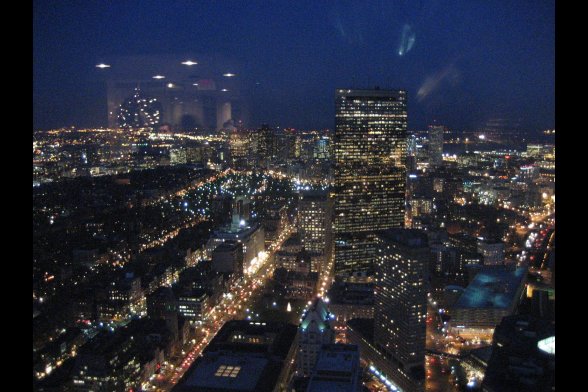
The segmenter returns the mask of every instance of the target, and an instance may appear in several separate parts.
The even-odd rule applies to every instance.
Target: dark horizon
[[[505,120],[505,126],[532,133],[555,127],[554,58],[554,2],[503,4],[488,4],[478,1],[460,1],[450,4],[428,0],[411,6],[399,1],[333,4],[306,2],[294,5],[286,2],[261,3],[187,2],[158,3],[144,2],[67,4],[36,1],[34,5],[33,35],[33,130],[66,127],[99,127],[107,124],[106,90],[101,73],[94,65],[114,56],[183,53],[218,54],[235,59],[242,69],[234,70],[251,88],[251,129],[267,122],[273,126],[303,129],[334,129],[335,90],[342,87],[395,89],[404,88],[408,93],[408,129],[423,130],[435,120],[453,130],[477,130],[496,120]]]

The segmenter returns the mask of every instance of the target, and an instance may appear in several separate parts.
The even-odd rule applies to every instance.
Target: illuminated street
[[[253,306],[251,299],[262,289],[272,275],[273,267],[268,261],[292,232],[294,226],[288,226],[276,241],[269,246],[267,255],[259,263],[257,270],[244,278],[234,289],[235,294],[229,293],[225,294],[220,303],[204,316],[201,327],[197,329],[197,336],[194,344],[184,349],[185,353],[177,362],[168,364],[163,372],[154,378],[152,385],[155,390],[168,391],[177,383],[198,356],[227,320],[247,318],[248,314],[247,309]]]

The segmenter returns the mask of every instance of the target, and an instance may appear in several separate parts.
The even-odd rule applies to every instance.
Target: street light
[[[97,64],[96,67],[102,69],[106,68],[110,68],[111,66],[107,64],[101,63],[99,64]]]
[[[196,65],[199,63],[194,61],[188,60],[181,63],[181,64],[189,66]]]
[[[233,77],[237,75],[233,73],[226,73],[224,74],[223,75],[223,76],[228,77]]]
[[[166,77],[162,75],[156,75],[151,78],[156,79],[160,80],[158,79],[163,79]]]

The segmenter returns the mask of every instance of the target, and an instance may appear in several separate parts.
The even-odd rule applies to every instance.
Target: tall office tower
[[[429,126],[428,137],[429,161],[430,167],[436,168],[442,166],[443,160],[442,161],[443,147],[443,135],[445,127],[443,126],[431,125]]]
[[[336,125],[334,138],[335,152],[334,221],[335,249],[335,272],[341,279],[359,272],[372,273],[375,248],[375,239],[373,231],[404,227],[406,172],[406,135],[407,123],[406,92],[402,90],[357,90],[337,89],[336,94]]]
[[[326,304],[320,298],[316,298],[312,304],[302,316],[299,328],[298,347],[296,362],[297,375],[309,376],[315,366],[317,358],[323,344],[329,344],[334,343],[335,334],[331,324],[332,316],[328,309]]]
[[[265,166],[270,163],[273,159],[275,155],[275,144],[276,146],[274,130],[267,125],[268,124],[263,124],[260,129],[256,131],[257,141],[257,153],[259,158],[258,162]]]
[[[304,249],[314,256],[316,255],[324,264],[331,256],[332,244],[332,200],[326,191],[305,191],[300,194],[298,209],[298,216],[299,232]]]
[[[322,136],[315,141],[313,156],[314,159],[323,160],[327,160],[331,158],[330,147],[331,141],[328,136]]]
[[[407,137],[407,169],[408,173],[416,171],[417,167],[417,144],[416,135],[412,134]]]
[[[424,371],[427,304],[427,290],[425,284],[430,254],[427,237],[423,231],[411,229],[392,229],[378,233],[378,254],[376,259],[374,323],[374,341],[376,346],[400,371],[412,378],[419,378]]]
[[[228,142],[231,158],[231,164],[233,168],[241,169],[248,166],[249,158],[250,136],[248,132],[241,130],[235,130],[230,133]]]
[[[286,163],[290,160],[295,158],[295,152],[297,135],[294,129],[281,129],[281,132],[276,133],[276,149],[275,153],[278,162],[282,163]]]

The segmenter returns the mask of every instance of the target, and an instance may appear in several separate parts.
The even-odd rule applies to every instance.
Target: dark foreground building
[[[295,356],[297,345],[295,344],[297,329],[296,325],[274,322],[254,322],[243,320],[233,320],[225,324],[204,351],[203,356],[195,361],[172,392],[235,392],[240,391],[263,392],[276,391],[286,386],[293,371],[293,360]]]
[[[495,331],[493,339],[493,349],[482,386],[482,392],[547,392],[555,390],[555,322],[539,319],[532,316],[521,316],[505,317]]]

